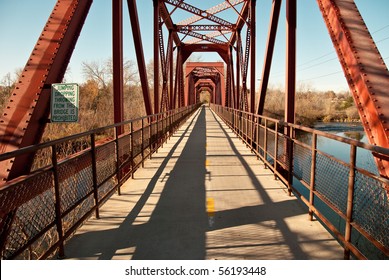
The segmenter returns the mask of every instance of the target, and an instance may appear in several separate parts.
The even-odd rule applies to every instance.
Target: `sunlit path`
[[[307,212],[294,197],[289,197],[282,183],[274,179],[273,173],[262,164],[215,114],[206,107],[201,107],[162,148],[135,173],[135,177],[126,182],[121,191],[121,196],[115,195],[100,209],[100,219],[92,218],[81,227],[65,246],[66,258],[73,259],[340,259],[344,256],[342,248],[322,226],[318,221],[309,221]]]

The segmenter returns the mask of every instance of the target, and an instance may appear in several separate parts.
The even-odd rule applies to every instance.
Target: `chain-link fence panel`
[[[321,194],[327,201],[327,202],[335,207],[339,210],[344,214],[346,214],[348,189],[349,167],[332,158],[320,153],[318,153],[316,157],[316,165],[321,167],[315,169],[315,190]]]
[[[306,184],[310,185],[311,169],[312,159],[312,155],[311,150],[304,146],[295,142],[293,148],[293,170],[295,177],[299,179],[299,180],[303,180]]]
[[[97,184],[99,185],[106,180],[111,177],[116,173],[116,147],[115,142],[110,142],[110,143],[100,146],[96,147],[96,162],[97,180]]]
[[[380,243],[387,248],[389,248],[389,205],[388,194],[381,182],[360,172],[356,171],[355,176],[354,196],[353,213],[353,220],[365,231]]]
[[[92,160],[91,152],[88,152],[73,158],[65,161],[58,165],[58,170],[60,186],[61,206],[61,213],[65,212],[79,201],[86,197],[93,189],[93,183]]]
[[[25,181],[4,189],[0,192],[1,210],[1,222],[8,218],[12,219],[13,222],[6,239],[4,248],[2,252],[2,258],[7,259],[13,257],[24,259],[37,259],[43,254],[44,250],[53,245],[58,239],[55,225],[55,197],[52,171],[47,171],[33,176]]]

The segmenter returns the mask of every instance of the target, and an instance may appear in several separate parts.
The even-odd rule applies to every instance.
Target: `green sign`
[[[64,83],[62,84],[52,84],[51,97],[51,122],[78,122],[79,92],[79,88],[78,84],[74,83]]]

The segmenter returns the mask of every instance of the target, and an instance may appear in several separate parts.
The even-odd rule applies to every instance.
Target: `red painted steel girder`
[[[206,12],[213,15],[242,3],[248,0],[230,0],[219,4],[206,10]],[[178,23],[178,25],[187,25],[192,24],[204,18],[201,16],[195,15],[191,17]]]
[[[124,121],[124,113],[123,90],[123,4],[122,0],[117,1],[113,0],[112,3],[112,44],[113,78],[113,84],[114,106],[114,122],[119,123]],[[117,130],[118,135],[124,134],[124,127],[120,126]]]
[[[224,45],[222,44],[227,44],[226,42],[216,39],[207,35],[183,29],[178,31],[180,33],[191,36],[200,40],[201,41],[207,41],[214,44],[219,44]]]
[[[127,0],[132,30],[134,44],[137,62],[140,79],[145,106],[145,110],[147,115],[151,115],[153,112],[148,81],[147,76],[146,66],[143,49],[141,34],[139,24],[139,20],[137,11],[136,0]]]
[[[191,13],[192,13],[204,19],[206,19],[220,25],[232,28],[233,24],[206,11],[200,9],[196,7],[182,1],[176,0],[164,0],[164,2],[172,5],[179,8]]]
[[[259,96],[259,100],[257,108],[257,114],[262,115],[264,110],[265,98],[267,90],[270,73],[273,54],[275,43],[280,12],[282,0],[274,0],[273,2],[270,20],[268,35],[265,54],[264,62],[260,87]]]
[[[389,115],[388,111],[389,103],[389,72],[353,0],[316,0],[319,6],[336,50],[355,102],[366,134],[371,144],[389,148]],[[379,172],[384,177],[389,178],[389,159],[375,157]]]
[[[219,25],[208,25],[202,24],[204,25],[176,25],[176,30],[180,32],[193,31],[229,31],[231,32],[235,30],[235,28],[234,26],[230,27]]]
[[[25,67],[8,104],[4,109],[4,113],[0,121],[0,149],[1,153],[12,151],[20,148],[39,143],[45,128],[45,124],[48,120],[51,89],[51,84],[61,82],[65,72],[78,37],[93,0],[78,1],[74,0],[62,0],[57,2],[40,36]],[[33,155],[15,158],[14,162],[10,161],[0,163],[0,177],[3,179],[10,179],[25,174],[29,173],[33,160]]]
[[[190,44],[188,45],[184,44],[183,46],[182,44],[183,59],[183,63],[187,60],[190,55],[195,52],[217,52],[221,57],[224,61],[226,63],[228,63],[228,47],[230,47],[226,44]]]
[[[224,36],[226,39],[226,35],[227,35],[233,32],[232,30],[227,30],[225,31],[216,31],[207,33],[207,37],[210,38],[214,38],[220,36]],[[203,39],[193,38],[193,39],[185,41],[185,44],[194,44],[199,43],[203,41]]]

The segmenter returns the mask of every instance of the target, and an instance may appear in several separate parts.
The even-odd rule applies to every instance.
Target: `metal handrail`
[[[356,157],[357,147],[379,154],[384,158],[389,158],[389,149],[368,144],[299,125],[285,122],[279,120],[213,104],[210,108],[223,119],[231,128],[264,163],[285,185],[290,193],[292,193],[308,206],[310,220],[315,216],[325,225],[344,247],[345,260],[351,257],[362,259],[371,258],[380,258],[389,259],[389,180],[357,166]],[[349,162],[345,162],[318,149],[317,140],[318,135],[324,137],[350,145],[350,155]],[[334,181],[324,185],[316,180],[326,180],[325,175],[317,173],[319,159],[331,165],[340,164],[343,178],[349,183],[339,187]],[[333,222],[324,208],[315,201],[318,200],[343,220],[344,228],[340,227]],[[303,131],[312,135],[311,145],[305,144],[295,138],[295,130]],[[309,176],[300,175],[297,165],[302,163],[299,156],[311,165],[305,171]],[[363,246],[351,239],[353,235],[365,240]],[[373,255],[365,248],[370,248],[371,244],[378,252]],[[305,150],[305,155],[298,155],[294,147]],[[378,228],[377,232],[371,229],[371,222]],[[365,214],[363,207],[369,207],[369,213]],[[362,199],[369,201],[369,205],[362,204]],[[337,171],[333,167],[324,172]],[[343,190],[343,199],[338,197]],[[282,139],[282,144],[278,143],[278,139]],[[268,150],[272,144],[274,150]],[[272,129],[268,123],[273,123]]]
[[[21,155],[34,153],[40,150],[50,148],[51,152],[50,164],[38,169],[31,173],[5,182],[0,188],[0,221],[2,228],[0,232],[0,250],[2,259],[44,259],[56,253],[61,258],[65,256],[64,243],[77,229],[84,221],[94,214],[99,219],[99,208],[116,190],[120,195],[120,187],[152,153],[156,151],[201,104],[196,104],[190,106],[118,123],[32,146],[27,147],[0,155],[0,160],[7,160]],[[86,148],[62,159],[57,158],[57,147],[63,143],[89,137],[90,145]],[[105,141],[96,142],[96,135],[111,129],[115,129],[115,136]],[[130,131],[119,135],[118,128],[130,124]],[[141,127],[135,130],[133,125],[138,122]]]

